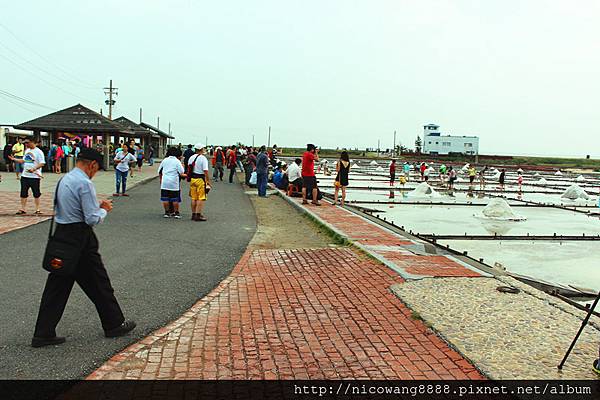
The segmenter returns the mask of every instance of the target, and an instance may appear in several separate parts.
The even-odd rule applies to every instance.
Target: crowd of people
[[[403,185],[410,180],[410,172],[413,171],[420,177],[420,182],[428,182],[433,168],[425,162],[420,162],[410,163],[406,160],[402,166],[402,170],[399,177],[400,184]],[[458,172],[454,166],[448,166],[442,162],[439,167],[438,174],[441,186],[453,189],[455,184],[458,179]],[[478,171],[473,165],[467,164],[465,172],[468,177],[471,188],[477,179],[481,190],[486,189],[486,174],[489,168],[485,166]],[[389,170],[390,186],[394,186],[396,179],[396,174],[399,168],[397,165],[397,160],[392,159],[390,163]],[[499,171],[498,180],[498,189],[505,190],[506,172],[504,168]],[[523,181],[522,172],[518,172],[517,182],[520,191]]]

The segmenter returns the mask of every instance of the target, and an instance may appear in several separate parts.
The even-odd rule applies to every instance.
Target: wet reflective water
[[[600,291],[600,261],[597,256],[600,252],[600,242],[554,242],[532,241],[461,241],[443,240],[439,244],[448,245],[452,248],[467,251],[470,256],[477,258],[483,258],[485,263],[492,265],[496,262],[500,263],[508,270],[516,273],[533,277],[554,283],[571,284]]]
[[[513,211],[517,214],[526,217],[526,221],[496,221],[477,217],[476,215],[481,213],[483,206],[471,206],[467,207],[459,206],[434,205],[430,206],[416,205],[398,205],[394,206],[373,204],[369,208],[385,211],[385,217],[399,225],[418,233],[427,234],[483,235],[496,233],[500,234],[523,235],[551,235],[555,234],[560,235],[600,235],[600,219],[579,213],[552,208],[530,207],[514,207]]]

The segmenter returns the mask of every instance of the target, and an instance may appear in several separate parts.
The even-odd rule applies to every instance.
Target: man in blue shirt
[[[135,328],[136,324],[132,321],[126,321],[116,298],[107,273],[98,250],[100,245],[92,227],[100,223],[112,209],[112,202],[106,199],[98,203],[95,188],[91,180],[102,164],[102,155],[94,149],[85,148],[80,151],[75,168],[57,183],[55,215],[56,228],[53,238],[78,246],[81,253],[78,266],[72,275],[60,275],[49,273],[41,301],[32,344],[33,348],[64,343],[66,338],[56,336],[56,327],[60,320],[75,281],[95,305],[106,337],[122,336]]]
[[[267,184],[268,178],[269,159],[266,152],[266,148],[264,145],[260,147],[260,151],[257,157],[256,171],[257,173],[257,179],[258,197],[266,197]]]

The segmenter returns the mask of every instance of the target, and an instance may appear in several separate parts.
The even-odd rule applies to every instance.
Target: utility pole
[[[208,138],[209,137],[205,136],[205,147],[209,148],[208,147]]]
[[[271,133],[271,126],[269,126],[268,131],[268,143],[267,147],[269,148],[270,147]]]
[[[394,132],[393,149],[392,153],[393,157],[396,157],[396,129]]]
[[[157,120],[157,129],[160,129],[160,118],[158,115]]]
[[[141,125],[142,122],[142,109],[140,106],[139,113],[139,119]]]
[[[381,156],[380,155],[380,139],[378,139],[377,153],[377,157]]]
[[[255,136],[253,133],[252,138],[252,147],[255,147]]]
[[[118,88],[113,87],[113,83],[112,78],[109,82],[109,87],[105,87],[104,90],[105,95],[109,96],[109,100],[105,100],[105,104],[107,104],[109,108],[108,114],[108,118],[112,120],[112,109],[113,105],[117,102],[113,99],[113,95],[117,96],[118,94]]]

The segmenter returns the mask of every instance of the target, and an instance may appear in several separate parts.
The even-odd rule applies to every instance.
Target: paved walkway
[[[380,379],[483,379],[482,375],[466,360],[436,335],[389,290],[392,285],[404,283],[404,279],[392,269],[350,248],[325,248],[321,249],[261,250],[249,249],[227,279],[179,318],[113,357],[87,378],[91,380],[108,379],[283,379],[357,378]],[[414,243],[342,209],[326,206],[319,208],[308,206],[311,212],[335,225],[337,231],[352,232],[351,239],[382,252],[379,256],[392,253],[394,257],[417,257],[409,249]],[[417,269],[419,273],[471,276],[473,271],[448,258],[433,255]]]
[[[388,290],[391,285],[403,281],[393,271],[346,248],[335,249],[261,250],[248,252],[227,279],[180,318],[114,357],[87,379],[324,379],[350,378],[393,379],[480,379],[481,375],[472,366],[417,320],[411,318],[411,311]]]
[[[449,255],[430,255],[422,254],[423,243],[412,241],[345,209],[331,206],[329,202],[323,202],[321,207],[311,205],[301,206],[301,198],[286,198],[297,206],[303,208],[327,224],[330,228],[376,257],[395,270],[402,276],[406,278],[419,278],[428,276],[435,277],[481,277],[481,273],[472,269],[455,258]]]
[[[111,339],[104,338],[95,307],[76,284],[56,333],[67,337],[67,342],[59,346],[34,349],[29,346],[47,273],[40,268],[48,227],[48,222],[0,235],[2,286],[0,293],[0,318],[3,322],[0,338],[1,359],[0,368],[0,379],[82,379],[116,353],[178,317],[227,277],[243,255],[256,229],[256,218],[251,203],[238,184],[215,183],[206,206],[207,223],[190,221],[190,203],[187,194],[188,184],[183,182],[182,220],[164,219],[158,179],[130,190],[130,197],[113,199],[115,206],[104,222],[95,228],[100,244],[100,252],[111,279],[115,294],[126,316],[136,321],[139,326],[127,336]]]
[[[20,208],[20,200],[19,196],[20,188],[20,181],[16,179],[14,173],[3,173],[0,185],[0,234],[30,226],[48,220],[53,212],[53,197],[55,188],[57,183],[65,174],[44,173],[44,177],[41,182],[41,207],[42,215],[37,216],[33,215],[35,209],[33,197],[29,197],[27,208],[28,215],[22,216],[16,216],[15,214]],[[114,170],[110,171],[101,171],[94,177],[93,181],[96,186],[97,192],[99,199],[107,199],[114,191]],[[128,190],[140,183],[157,176],[158,163],[151,167],[145,165],[142,170],[142,173],[135,173],[133,177],[128,177]]]

